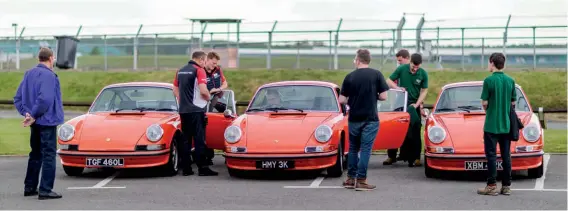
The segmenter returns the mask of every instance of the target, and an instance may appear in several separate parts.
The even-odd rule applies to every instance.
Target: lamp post
[[[19,50],[19,40],[17,34],[17,30],[18,24],[13,22],[12,27],[14,27],[14,36],[16,44],[16,49],[15,47],[16,53],[16,69],[18,70],[20,69],[20,65]]]

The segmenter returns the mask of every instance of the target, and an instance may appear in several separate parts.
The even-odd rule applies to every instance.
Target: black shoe
[[[194,175],[194,173],[192,169],[190,168],[186,169],[184,169],[182,174],[183,176],[187,176]]]
[[[212,160],[208,160],[206,164],[210,166],[214,165]]]
[[[39,200],[52,199],[57,199],[62,198],[62,195],[59,194],[54,192],[51,192],[47,194],[39,194],[38,198]]]
[[[203,167],[204,168],[200,168],[198,171],[199,176],[217,176],[218,174],[218,172],[216,172],[207,167]]]
[[[31,196],[38,195],[38,191],[36,190],[25,190],[24,192],[24,196]]]

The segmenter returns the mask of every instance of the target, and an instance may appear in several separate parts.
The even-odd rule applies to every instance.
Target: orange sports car
[[[245,113],[237,117],[224,132],[225,147],[224,154],[229,173],[233,175],[241,171],[248,170],[326,170],[329,177],[340,177],[346,168],[346,161],[349,143],[348,126],[347,122],[348,108],[339,103],[340,88],[333,83],[313,81],[286,81],[266,84],[258,88]],[[409,122],[409,115],[406,111],[406,92],[398,90],[389,90],[387,101],[379,101],[378,108],[378,114],[380,121],[380,129],[373,150],[393,148],[399,148],[402,144]]]
[[[66,175],[75,176],[82,174],[84,168],[131,168],[154,167],[160,166],[166,174],[173,175],[177,173],[180,158],[178,149],[183,137],[178,112],[178,105],[173,92],[173,85],[169,83],[143,82],[114,84],[104,87],[97,96],[87,113],[72,119],[60,126],[58,130],[59,155]],[[207,113],[209,124],[215,127],[207,127],[206,136],[208,147],[215,149],[224,149],[223,131],[234,117],[230,113],[235,111],[235,108],[232,91],[224,91],[224,95],[218,102],[223,106],[218,106]]]
[[[487,170],[487,164],[484,150],[483,129],[485,114],[480,97],[482,90],[483,81],[474,81],[448,84],[441,89],[437,101],[434,106],[426,121],[424,133],[425,155],[425,176],[430,177],[436,176],[440,170],[453,171],[466,171]],[[544,141],[543,130],[537,116],[533,111],[525,94],[520,86],[516,85],[516,93],[517,97],[515,108],[517,114],[524,126],[519,132],[519,141],[511,141],[511,148],[512,170],[528,170],[529,177],[538,178],[543,175],[543,149]],[[497,147],[497,169],[502,171],[502,162],[499,147]]]

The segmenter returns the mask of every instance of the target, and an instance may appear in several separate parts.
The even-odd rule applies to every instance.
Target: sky
[[[206,1],[184,0],[15,0],[0,0],[0,36],[14,36],[13,23],[18,23],[20,29],[25,26],[24,36],[62,34],[75,34],[79,25],[83,25],[82,34],[121,33],[136,33],[139,24],[145,24],[141,33],[172,32],[190,32],[191,25],[187,18],[229,18],[244,19],[242,31],[267,31],[272,27],[273,21],[278,20],[277,30],[303,30],[312,29],[327,30],[337,28],[338,20],[343,17],[342,29],[381,28],[395,28],[403,13],[425,13],[426,27],[447,26],[459,27],[476,26],[504,26],[509,14],[513,16],[510,25],[567,25],[568,0],[478,0],[474,1],[456,0],[210,0]],[[409,15],[405,28],[414,28],[418,22],[420,15]],[[208,26],[207,31],[227,31],[227,25]],[[554,36],[566,36],[566,29],[549,32]],[[393,37],[389,32],[369,36]],[[474,18],[495,16],[499,18],[487,19],[470,19]],[[328,39],[328,33],[317,35],[323,39]],[[517,33],[523,35],[533,32],[524,30]],[[287,21],[312,21],[310,22],[285,22]],[[229,26],[231,31],[235,31],[235,26]],[[502,29],[494,33],[500,36]],[[199,30],[198,24],[193,30]],[[429,37],[433,32],[426,32]],[[168,25],[160,27],[151,25]],[[314,37],[307,34],[303,37]],[[264,39],[265,35],[257,35]]]

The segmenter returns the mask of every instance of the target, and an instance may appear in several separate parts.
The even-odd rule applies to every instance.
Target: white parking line
[[[338,186],[285,186],[282,188],[295,189],[329,189],[342,188],[344,187]]]
[[[115,178],[119,173],[120,172],[116,172],[116,173],[108,177],[91,187],[69,187],[66,189],[114,189],[125,188],[124,186],[116,187],[105,187],[106,183],[107,184]]]
[[[555,192],[568,192],[568,189],[512,189],[510,190],[517,191],[541,191],[548,192],[546,191]]]
[[[550,158],[550,153],[549,155],[548,153],[543,156],[543,173],[542,177],[538,178],[536,181],[534,189],[539,190],[543,190],[544,188],[544,183],[547,170],[547,166],[549,162]]]
[[[326,177],[317,177],[310,185],[309,187],[319,187],[319,186],[325,178]]]

